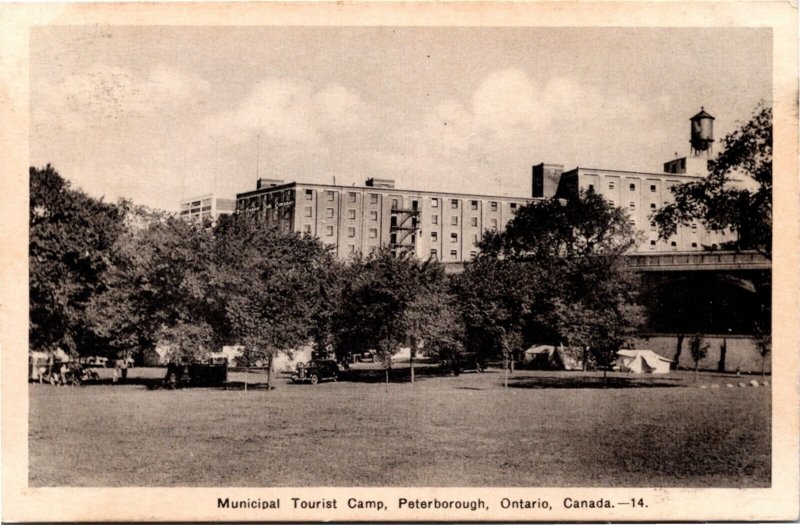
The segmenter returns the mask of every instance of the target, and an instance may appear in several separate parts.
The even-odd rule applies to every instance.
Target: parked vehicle
[[[440,366],[445,373],[448,373],[456,376],[465,371],[474,371],[481,374],[486,368],[486,363],[475,353],[468,353],[460,354],[442,362]]]
[[[167,372],[164,379],[164,386],[171,389],[183,387],[206,387],[221,386],[227,382],[227,364],[199,363],[169,363],[167,367]]]
[[[315,386],[319,381],[326,380],[330,380],[337,381],[340,373],[344,370],[335,360],[312,360],[306,364],[298,363],[295,373],[291,376],[292,383],[309,383]]]

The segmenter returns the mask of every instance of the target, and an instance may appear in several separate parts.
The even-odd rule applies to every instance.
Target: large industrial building
[[[701,109],[691,120],[691,151],[690,156],[667,161],[660,172],[641,172],[577,167],[565,172],[562,165],[540,164],[532,168],[531,195],[515,197],[397,189],[391,179],[370,178],[361,186],[355,187],[259,179],[255,190],[236,194],[236,213],[252,214],[283,231],[295,231],[316,236],[332,247],[340,258],[346,258],[357,252],[368,253],[382,246],[408,251],[421,258],[433,258],[449,263],[469,261],[477,255],[477,243],[485,231],[503,229],[519,207],[536,200],[552,197],[574,198],[579,191],[592,189],[628,212],[642,239],[636,250],[645,253],[698,251],[726,240],[725,236],[708,232],[698,222],[682,229],[670,239],[660,240],[655,227],[650,224],[650,215],[672,199],[670,187],[704,177],[713,139],[713,117]]]

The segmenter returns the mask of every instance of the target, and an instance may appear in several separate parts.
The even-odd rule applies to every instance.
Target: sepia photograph
[[[335,22],[181,23],[87,17],[87,23],[39,22],[26,30],[26,175],[18,188],[23,249],[24,324],[2,324],[22,333],[21,345],[2,344],[21,366],[13,367],[25,410],[18,421],[25,448],[18,476],[29,497],[44,503],[57,493],[118,499],[126,488],[153,494],[122,503],[144,514],[86,509],[60,515],[76,520],[170,519],[168,505],[151,503],[172,493],[197,504],[192,519],[373,520],[670,518],[669,491],[731,490],[726,497],[798,486],[775,469],[796,464],[796,357],[796,297],[776,307],[772,267],[796,273],[796,256],[774,237],[797,231],[796,208],[774,214],[779,192],[796,200],[796,143],[773,135],[777,117],[786,124],[786,92],[778,96],[775,28],[769,26],[494,24]],[[773,177],[773,151],[787,140],[790,160]],[[790,397],[780,397],[774,372],[784,371]],[[792,290],[797,281],[776,276],[776,293]],[[797,126],[796,104],[787,122]]]

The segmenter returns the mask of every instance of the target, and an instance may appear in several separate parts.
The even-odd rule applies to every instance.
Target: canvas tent
[[[561,370],[583,370],[581,358],[583,353],[581,349],[571,347],[544,345],[534,345],[527,349],[523,355],[523,363],[527,368],[536,369]]]
[[[621,372],[635,373],[639,374],[643,373],[660,374],[665,374],[670,372],[670,367],[671,361],[657,354],[650,350],[620,350],[614,367]]]

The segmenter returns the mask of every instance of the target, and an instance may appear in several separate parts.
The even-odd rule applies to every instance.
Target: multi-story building
[[[639,172],[578,167],[568,171],[558,164],[539,164],[532,168],[532,195],[514,197],[395,189],[393,180],[373,178],[367,180],[364,186],[354,187],[259,179],[255,190],[237,194],[236,213],[250,213],[286,232],[295,231],[314,235],[333,247],[339,257],[346,258],[355,252],[368,253],[382,246],[409,251],[421,258],[433,258],[449,263],[469,261],[477,255],[477,243],[486,230],[502,230],[520,207],[533,201],[553,197],[572,199],[580,192],[591,189],[627,211],[642,240],[637,247],[638,252],[698,251],[729,239],[722,235],[708,232],[698,222],[681,229],[671,239],[661,240],[648,218],[659,208],[673,199],[670,187],[703,177],[713,141],[713,117],[703,111],[691,118],[691,156],[665,162],[663,172]]]
[[[396,189],[391,179],[369,179],[364,186],[353,187],[259,179],[256,190],[237,195],[237,213],[251,213],[285,232],[296,231],[317,236],[325,243],[333,246],[338,257],[345,258],[357,252],[368,253],[384,245],[396,250],[409,251],[422,259],[430,257],[447,262],[463,262],[477,256],[477,243],[485,231],[503,229],[518,208],[533,200],[532,198],[465,194]]]
[[[215,220],[221,215],[234,213],[236,209],[236,200],[227,198],[219,198],[212,194],[207,194],[201,196],[185,199],[180,202],[180,211],[179,216],[184,219],[201,221],[207,219]]]

